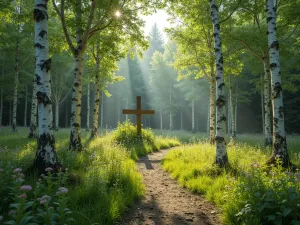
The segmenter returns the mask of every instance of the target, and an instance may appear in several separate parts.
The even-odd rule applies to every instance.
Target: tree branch
[[[241,0],[239,0],[238,4],[236,6],[233,10],[228,16],[228,17],[220,21],[219,24],[220,24],[228,20],[237,9],[241,2]]]

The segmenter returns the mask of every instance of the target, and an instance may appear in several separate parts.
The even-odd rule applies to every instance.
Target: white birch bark
[[[216,116],[216,112],[215,108],[216,108],[215,104],[216,96],[216,86],[215,79],[213,76],[210,80],[210,96],[209,117],[209,134],[210,144],[214,144],[215,142],[215,130]]]
[[[262,122],[262,131],[264,135],[265,133],[264,129],[265,129],[264,115],[265,117],[264,112],[264,74],[262,74],[261,77],[261,106]]]
[[[172,102],[172,87],[170,87],[169,100],[170,107],[169,118],[169,129],[172,130],[173,128],[173,121],[171,108]]]
[[[229,81],[229,86],[230,84],[229,91],[230,107],[230,116],[231,124],[230,128],[231,140],[234,140],[236,138],[235,123],[235,110],[233,100],[233,93],[232,88],[233,90],[232,83],[232,79],[230,74]]]
[[[265,146],[267,147],[271,147],[272,145],[272,138],[271,119],[271,98],[270,93],[271,85],[270,80],[271,82],[270,67],[269,60],[267,56],[265,56],[264,59],[264,126],[265,142]]]
[[[224,130],[226,125],[226,99],[224,93],[224,89],[225,85],[224,80],[223,63],[222,46],[220,32],[220,27],[218,15],[218,8],[214,0],[210,0],[211,16],[213,25],[214,35],[214,47],[216,59],[215,58],[216,72],[217,95],[216,106],[217,108],[216,113],[217,117],[217,121],[216,125],[217,125],[215,141],[216,139],[216,158],[215,163],[220,167],[225,167],[228,163],[228,159],[224,134]]]
[[[36,75],[35,78],[33,80],[33,91],[32,95],[31,112],[30,125],[29,130],[29,134],[28,138],[35,138],[37,137],[36,133],[37,123],[37,92],[37,88]]]
[[[48,28],[48,17],[47,6],[48,0],[35,0],[34,14],[35,44],[36,66],[35,68],[37,88],[38,112],[38,142],[36,155],[35,164],[41,173],[45,173],[45,168],[50,167],[57,171],[59,170],[58,166],[58,162],[55,150],[55,139],[53,133],[53,119],[52,112],[51,89],[51,83],[49,71],[51,68],[51,60],[49,57]]]
[[[195,101],[193,98],[192,103],[192,131],[194,134],[195,130]]]
[[[88,77],[87,92],[87,113],[86,111],[87,115],[86,126],[86,131],[89,131],[90,127],[90,84],[89,79],[89,75],[88,73]]]
[[[160,111],[160,130],[164,129],[163,128],[163,117],[162,108]]]
[[[59,104],[55,104],[55,130],[58,131],[59,127]]]
[[[100,120],[100,124],[101,130],[103,130],[103,126],[104,116],[104,93],[102,90],[101,95],[101,111],[100,116],[101,114]]]
[[[271,79],[272,87],[271,91],[272,91],[273,120],[273,149],[272,156],[269,162],[273,163],[276,158],[280,159],[284,167],[287,167],[291,165],[288,152],[286,138],[284,120],[284,115],[283,102],[282,89],[280,68],[279,47],[279,43],[277,39],[276,18],[276,11],[273,0],[266,0],[266,13],[268,32],[268,40],[270,63]]]
[[[98,129],[99,121],[98,123],[99,117],[99,112],[100,94],[101,93],[100,86],[100,79],[99,75],[100,63],[100,49],[99,42],[96,47],[96,61],[95,80],[95,97],[93,115],[93,122],[91,134],[91,138],[96,138],[98,135]]]
[[[28,87],[26,84],[25,89],[25,100],[24,115],[24,127],[27,127],[27,108],[28,94]]]
[[[16,119],[17,115],[17,108],[18,92],[19,74],[19,37],[16,44],[16,61],[15,72],[14,85],[13,102],[13,107],[12,124],[12,128],[13,132],[16,132],[17,130],[17,123]],[[18,28],[18,34],[19,32],[19,26]]]

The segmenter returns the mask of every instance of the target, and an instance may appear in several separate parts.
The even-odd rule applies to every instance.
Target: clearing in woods
[[[142,200],[141,200],[128,209],[122,220],[119,224],[124,225],[194,225],[216,225],[221,224],[219,218],[218,211],[215,206],[208,202],[200,196],[191,193],[187,190],[179,186],[177,182],[171,178],[169,174],[163,170],[160,164],[161,161],[169,150],[162,150],[140,158],[138,165],[139,169],[143,176],[146,189],[146,193]]]

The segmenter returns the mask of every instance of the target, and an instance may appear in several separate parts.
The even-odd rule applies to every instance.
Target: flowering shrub
[[[4,224],[20,224],[24,225],[29,224],[41,224],[45,225],[56,224],[70,224],[74,221],[71,217],[72,212],[67,207],[67,203],[68,197],[65,195],[69,192],[67,188],[63,187],[66,183],[68,174],[64,173],[51,174],[52,168],[46,168],[47,175],[41,175],[41,177],[38,181],[35,188],[30,185],[24,185],[25,177],[20,167],[10,171],[11,180],[10,184],[6,185],[9,189],[8,199],[9,205],[9,211],[5,214],[0,216],[0,223],[5,220]],[[8,173],[4,173],[5,169],[1,169],[0,180],[3,176],[1,175],[7,176]],[[6,177],[6,181],[10,180]],[[2,213],[6,211],[3,209]]]
[[[256,163],[253,163],[249,172],[241,175],[238,181],[235,182],[231,182],[224,197],[225,202],[224,209],[226,217],[231,221],[235,221],[235,224],[245,224],[254,225],[258,224],[293,225],[300,225],[300,185],[295,175],[284,171],[279,164],[270,171]]]

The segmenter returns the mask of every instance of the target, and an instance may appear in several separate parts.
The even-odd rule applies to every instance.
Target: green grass
[[[144,188],[141,175],[137,172],[137,168],[134,160],[139,156],[162,148],[166,148],[181,144],[176,138],[166,138],[162,136],[155,137],[153,143],[141,145],[137,143],[131,146],[120,145],[115,142],[113,132],[107,132],[105,135],[94,140],[89,139],[90,134],[86,132],[82,132],[82,139],[84,151],[80,153],[73,152],[67,150],[69,137],[69,130],[64,129],[55,133],[57,154],[60,161],[64,167],[68,168],[70,178],[68,186],[69,208],[73,211],[72,215],[76,221],[76,224],[112,224],[119,219],[127,206],[133,203],[135,199],[140,198],[144,192]],[[14,168],[21,168],[25,171],[31,168],[35,158],[36,146],[36,140],[27,139],[28,130],[20,127],[17,133],[12,133],[9,129],[1,128],[0,133],[0,167],[6,171],[10,171]],[[3,172],[0,176],[1,181],[0,194],[0,215],[5,215],[8,211],[9,201],[5,197],[6,202],[2,201],[9,191],[9,187],[12,181],[9,174],[2,179]],[[25,184],[32,185],[34,189],[38,178],[35,173],[26,173]]]
[[[171,174],[183,186],[196,193],[201,194],[221,208],[223,213],[223,219],[226,224],[300,224],[300,205],[300,183],[295,181],[298,178],[293,175],[288,175],[278,167],[273,173],[272,177],[264,165],[272,151],[263,147],[263,139],[262,135],[254,135],[246,134],[240,135],[235,144],[229,143],[227,146],[230,169],[226,171],[213,165],[215,157],[215,147],[204,141],[198,143],[188,144],[175,148],[168,153],[163,161],[163,168]],[[291,158],[294,164],[299,165],[300,139],[296,136],[289,136],[288,141]],[[274,184],[273,180],[278,180],[278,184]],[[289,203],[285,205],[286,199]]]

